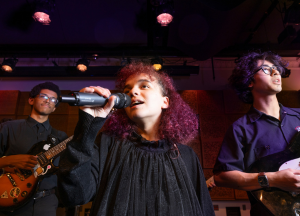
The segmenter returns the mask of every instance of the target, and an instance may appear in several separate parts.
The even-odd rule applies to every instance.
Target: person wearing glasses
[[[276,96],[282,89],[282,78],[290,71],[286,68],[289,62],[284,61],[280,56],[271,52],[251,52],[239,59],[233,72],[229,79],[230,84],[244,103],[253,104],[247,114],[241,117],[230,126],[225,136],[217,159],[214,168],[214,178],[216,186],[227,187],[248,191],[248,196],[251,203],[250,215],[273,215],[268,208],[255,198],[249,191],[260,189],[263,191],[267,191],[274,187],[286,191],[291,191],[300,192],[300,171],[292,169],[270,172],[255,172],[249,171],[255,161],[262,159],[266,156],[281,152],[285,150],[294,136],[298,133],[300,124],[300,108],[288,108],[279,103]],[[275,205],[283,205],[283,203],[278,203]],[[260,197],[261,200],[265,197]]]
[[[57,130],[51,127],[48,117],[53,112],[59,104],[58,99],[60,95],[59,87],[51,82],[46,82],[37,85],[31,90],[28,101],[32,108],[30,114],[27,119],[23,119],[8,121],[0,124],[0,176],[6,173],[13,173],[15,169],[24,169],[31,170],[37,163],[37,156],[30,155],[26,154],[34,144],[47,140],[49,135],[50,135],[56,139],[55,143],[49,143],[50,148],[67,138],[67,136],[65,132]],[[58,200],[55,194],[55,189],[57,185],[57,179],[56,175],[52,175],[43,179],[39,187],[39,191],[34,195],[32,200],[24,206],[12,212],[0,212],[0,215],[29,216],[52,216],[56,215],[56,211],[58,204]],[[54,165],[58,166],[58,159],[55,159]],[[5,194],[0,197],[5,199]]]

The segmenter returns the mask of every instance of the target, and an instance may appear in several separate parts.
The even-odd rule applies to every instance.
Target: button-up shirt
[[[251,164],[261,157],[282,151],[287,148],[291,140],[300,129],[300,108],[289,108],[285,107],[280,104],[280,120],[274,117],[267,115],[252,107],[247,114],[242,117],[232,124],[228,130],[223,141],[214,169],[214,172],[236,170],[245,172]]]
[[[48,120],[42,123],[37,122],[37,121],[29,116],[27,119],[23,119],[10,121],[0,124],[0,157],[5,156],[20,154],[26,154],[30,149],[33,145],[41,141],[45,141],[51,133],[52,128]],[[54,174],[52,176],[45,178],[42,182],[40,186],[40,190],[46,189],[50,189],[56,187],[57,183],[57,178]],[[66,132],[58,131],[58,140],[62,141],[67,138]],[[58,164],[58,160],[55,160],[54,163],[56,165]]]

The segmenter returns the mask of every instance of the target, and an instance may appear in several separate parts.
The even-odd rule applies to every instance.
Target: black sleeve
[[[178,145],[179,150],[182,158],[187,168],[187,171],[189,175],[195,189],[202,211],[203,215],[207,216],[211,216],[215,215],[213,207],[211,198],[207,187],[206,182],[202,168],[197,155],[196,154],[190,147],[183,145]]]
[[[8,146],[7,141],[8,143],[7,139],[8,135],[8,127],[3,123],[1,124],[0,125],[0,157],[4,156],[7,148]]]
[[[214,173],[222,171],[230,171],[234,170],[243,171],[245,170],[244,165],[244,156],[242,140],[244,135],[243,134],[240,128],[233,125],[228,129],[223,141],[213,170]]]
[[[59,164],[58,179],[58,190],[65,206],[72,206],[86,203],[92,200],[96,192],[97,186],[99,182],[99,149],[94,142],[97,134],[103,125],[106,119],[97,117],[96,118],[80,110],[79,113],[79,120],[75,130],[73,139],[67,144],[67,148],[61,156]]]

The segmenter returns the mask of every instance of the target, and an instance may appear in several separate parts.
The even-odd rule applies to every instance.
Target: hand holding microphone
[[[80,92],[74,92],[68,95],[63,95],[59,98],[60,102],[65,102],[72,106],[82,106],[79,108],[95,117],[101,117],[105,118],[109,113],[113,107],[118,108],[125,108],[131,104],[131,99],[127,94],[121,93],[111,94],[109,90],[105,88],[90,86],[92,87],[87,87],[80,90]]]

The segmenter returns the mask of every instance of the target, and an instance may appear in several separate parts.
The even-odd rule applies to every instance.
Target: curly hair
[[[185,103],[174,87],[173,81],[165,72],[156,72],[151,65],[139,62],[134,62],[124,67],[119,71],[116,86],[121,91],[123,91],[127,79],[131,76],[143,73],[149,75],[150,79],[152,80],[156,79],[161,88],[162,96],[167,96],[169,99],[169,106],[167,109],[163,109],[158,131],[160,139],[165,139],[172,143],[185,143],[192,139],[197,131],[198,127],[198,120],[196,115],[186,102]],[[111,135],[114,135],[121,138],[127,138],[134,130],[135,124],[127,115],[124,109],[119,109],[111,114],[104,126],[103,131]]]
[[[247,54],[236,60],[236,66],[233,71],[232,75],[229,78],[229,83],[233,89],[234,89],[238,96],[244,103],[251,104],[253,103],[253,96],[251,92],[251,88],[249,86],[252,81],[255,82],[254,77],[255,72],[260,68],[257,65],[257,60],[265,60],[269,61],[275,65],[281,66],[286,71],[286,67],[288,66],[288,62],[282,59],[279,55],[269,51],[266,52],[250,52]]]
[[[58,86],[51,82],[44,82],[46,83],[41,83],[33,87],[29,95],[30,98],[35,98],[39,93],[40,95],[41,90],[43,89],[47,89],[52,91],[56,93],[58,98],[59,98],[61,94],[60,90]],[[59,101],[55,106],[57,107],[59,105]]]

